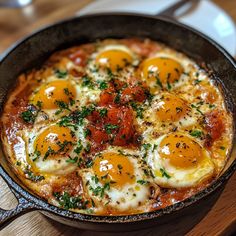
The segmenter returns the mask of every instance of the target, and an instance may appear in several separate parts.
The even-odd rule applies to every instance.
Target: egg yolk
[[[172,94],[165,94],[158,103],[157,106],[156,114],[159,120],[164,121],[177,121],[185,115],[188,109],[188,107],[187,102],[180,98]]]
[[[54,109],[58,108],[58,106],[57,102],[60,101],[67,103],[76,96],[76,91],[72,84],[67,80],[57,80],[48,83],[42,86],[37,93],[34,94],[32,98],[33,103],[36,104],[39,102],[41,102],[42,109]]]
[[[119,188],[127,184],[131,184],[135,182],[134,169],[133,165],[126,156],[120,154],[114,153],[105,153],[101,156],[98,156],[95,160],[93,166],[94,173],[95,173],[101,182],[108,182],[112,181],[113,185],[114,186],[118,188]]]
[[[164,86],[168,83],[173,83],[179,80],[180,77],[184,70],[180,63],[174,60],[175,59],[160,57],[156,57],[154,58],[146,59],[141,65],[142,76],[146,79],[147,83],[156,84],[160,86]]]
[[[70,129],[66,127],[60,127],[56,125],[54,125],[47,128],[41,133],[39,134],[34,143],[34,149],[37,150],[44,159],[52,157],[56,157],[60,155],[64,155],[69,152],[72,148],[75,138],[73,137]]]
[[[179,133],[172,133],[163,138],[163,139],[160,144],[159,149],[159,153],[161,158],[167,159],[172,166],[179,168],[185,169],[189,168],[196,167],[197,164],[200,163],[203,158],[203,154],[202,147],[196,142],[187,136],[183,135]]]
[[[96,58],[96,62],[99,66],[107,68],[109,68],[114,72],[118,70],[123,68],[132,62],[132,57],[130,54],[123,50],[113,49],[109,50],[107,50],[100,53]]]

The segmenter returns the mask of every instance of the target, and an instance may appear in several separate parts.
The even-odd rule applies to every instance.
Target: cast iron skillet
[[[163,42],[169,46],[184,53],[201,65],[210,72],[215,81],[221,88],[226,101],[227,109],[232,113],[235,124],[236,118],[235,106],[236,102],[236,64],[233,58],[223,49],[213,41],[202,34],[184,25],[161,18],[135,14],[118,14],[101,14],[78,17],[58,23],[36,32],[17,44],[9,50],[1,60],[0,65],[0,106],[2,108],[6,95],[15,84],[17,76],[26,70],[39,65],[49,57],[54,51],[71,46],[94,41],[94,40],[108,38],[147,37],[151,39]],[[203,211],[208,206],[212,205],[224,187],[225,183],[233,173],[236,168],[236,132],[234,126],[233,135],[233,147],[231,151],[229,160],[222,174],[212,185],[195,195],[183,201],[163,209],[152,212],[140,214],[123,216],[93,216],[75,213],[53,206],[42,200],[24,187],[10,169],[5,156],[1,150],[1,156],[0,173],[7,183],[12,191],[18,199],[19,203],[17,207],[11,210],[6,210],[0,209],[0,223],[1,227],[5,226],[18,216],[30,211],[39,210],[44,214],[62,223],[80,228],[87,229],[107,231],[116,231],[133,230],[160,224],[175,219],[187,214],[193,214],[199,210]]]

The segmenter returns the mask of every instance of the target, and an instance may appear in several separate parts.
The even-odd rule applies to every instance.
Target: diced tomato
[[[81,77],[85,75],[83,71],[80,71],[74,68],[73,68],[71,69],[70,69],[68,73],[74,77]]]
[[[113,143],[114,145],[121,146],[126,146],[130,143],[132,143],[132,137],[135,131],[132,123],[127,123],[123,122],[120,127],[119,131],[115,137]]]
[[[125,39],[120,41],[124,42],[123,43],[133,50],[133,51],[141,56],[146,57],[150,56],[156,53],[160,48],[158,44],[149,40],[145,40],[145,41],[138,39]]]
[[[69,57],[76,65],[85,66],[86,64],[86,58],[87,58],[86,54],[83,50],[79,50],[75,52],[74,53],[69,55]]]
[[[95,123],[99,122],[100,116],[100,115],[98,111],[94,111],[88,116],[87,117],[87,118],[90,122]]]
[[[109,107],[107,114],[106,120],[105,121],[106,123],[115,124],[115,125],[119,124],[120,120],[121,120],[120,116],[121,116],[122,111],[120,107],[118,107],[112,106],[114,107]]]
[[[89,139],[99,145],[101,145],[108,141],[109,139],[108,135],[102,128],[98,126],[88,125],[87,127],[91,132],[91,136],[90,134]]]
[[[134,133],[133,118],[133,113],[131,109],[127,107],[122,107],[117,113],[117,109],[115,112],[113,112],[114,115],[116,111],[116,123],[114,123],[119,125],[119,130],[117,134],[115,135],[114,139],[113,144],[119,146],[125,146],[130,143],[129,142],[133,141],[131,139]],[[115,116],[112,118],[115,119]]]
[[[86,46],[86,44],[79,47],[72,48],[73,50],[68,56],[75,64],[83,67],[86,66],[87,62],[87,60],[89,56],[93,51],[94,50],[94,46],[87,44]]]
[[[132,101],[143,102],[146,98],[145,89],[140,86],[136,86],[134,87],[128,87],[123,90],[121,94],[121,101],[122,103],[126,103],[130,101]]]
[[[105,106],[111,104],[115,103],[114,102],[114,98],[115,100],[116,95],[115,91],[112,89],[110,88],[105,90],[101,93],[100,98],[100,100],[98,104],[101,106]]]
[[[133,137],[135,133],[135,129],[133,123],[133,110],[129,107],[123,106],[117,107],[119,106],[108,106],[107,109],[108,111],[106,117],[101,117],[97,112],[93,112],[88,118],[91,123],[86,127],[91,131],[91,135],[88,137],[93,144],[93,150],[101,150],[108,142],[118,146],[127,146],[133,142]],[[107,125],[117,125],[117,128],[107,130]]]
[[[110,84],[110,87],[112,87],[117,91],[118,91],[122,89],[127,86],[127,83],[124,82],[119,80],[112,80]]]
[[[209,135],[210,136],[207,141],[207,146],[211,146],[214,141],[220,138],[225,129],[225,126],[223,122],[223,117],[221,112],[216,110],[211,112],[210,111],[207,115],[206,113],[204,120],[204,124],[205,128]]]

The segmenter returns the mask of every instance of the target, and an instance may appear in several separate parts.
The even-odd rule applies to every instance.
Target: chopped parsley
[[[120,97],[121,97],[119,93],[115,96],[114,101],[116,104],[120,103]]]
[[[195,80],[194,81],[195,86],[196,85],[200,83],[202,81],[198,79],[197,79]]]
[[[95,109],[94,105],[91,105],[87,107],[83,106],[81,110],[79,110],[73,111],[70,115],[66,116],[63,116],[59,122],[58,121],[59,126],[71,126],[75,128],[76,128],[77,125],[82,125],[83,123],[84,118],[85,118],[92,113]]]
[[[68,88],[64,88],[64,93],[68,96],[71,94]]]
[[[22,162],[21,164],[21,161],[17,161],[16,164],[17,166],[21,166]]]
[[[140,104],[140,106],[136,103],[135,102],[131,102],[131,103],[132,108],[136,111],[136,117],[142,119],[143,117],[143,113],[144,109]]]
[[[69,146],[67,145],[73,145],[75,144],[70,141],[65,140],[62,142],[58,141],[56,144],[61,148],[57,151],[57,153],[65,151],[68,151],[64,149],[67,147]]]
[[[41,111],[43,103],[42,101],[37,101],[36,105]]]
[[[167,89],[170,90],[171,90],[172,87],[170,83],[169,84],[169,80],[167,80]]]
[[[151,148],[151,144],[149,143],[145,143],[141,146],[146,150],[149,150]]]
[[[82,79],[82,87],[87,87],[91,89],[95,88],[94,87],[94,85],[91,78],[87,76],[84,76]]]
[[[200,130],[192,130],[190,133],[191,136],[199,138],[203,136],[203,132]]]
[[[213,104],[209,104],[209,108],[211,108],[211,109],[216,107],[217,106]]]
[[[99,180],[97,176],[97,175],[93,176],[91,178],[95,183],[96,185],[99,181]]]
[[[196,109],[196,111],[197,111],[202,115],[204,115],[200,109],[199,110],[199,106],[195,106],[194,104],[191,104],[191,107]],[[201,104],[200,103],[200,105],[201,105]]]
[[[93,161],[92,160],[88,160],[85,164],[87,168],[89,168],[93,166]]]
[[[225,150],[225,147],[224,146],[220,146],[221,151],[222,150]]]
[[[74,150],[75,153],[79,155],[81,152],[83,148],[82,143],[81,145],[81,141],[79,141],[77,146]]]
[[[78,159],[78,157],[73,158],[69,157],[70,158],[65,161],[68,163],[77,163]]]
[[[166,177],[168,179],[172,177],[167,173],[165,169],[161,168],[160,169],[162,176],[162,177]]]
[[[63,110],[67,110],[70,111],[69,106],[68,104],[63,101],[57,100],[56,99],[55,103],[60,109],[60,110],[56,112],[58,114],[62,112]]]
[[[38,158],[39,160],[39,158],[41,154],[41,152],[37,150],[35,150],[34,154],[34,158],[31,160],[36,161]]]
[[[105,124],[105,126],[104,127],[107,134],[111,134],[113,130],[115,130],[119,128],[119,126],[117,125],[109,124]]]
[[[86,137],[91,135],[91,130],[87,128],[84,130],[84,135],[85,139]]]
[[[91,185],[89,189],[93,192],[93,194],[96,196],[100,196],[102,198],[104,197],[105,191],[110,189],[110,183],[108,182],[106,183],[105,183],[103,187],[99,186],[95,188],[92,188]]]
[[[151,147],[151,144],[149,143],[144,143],[142,146],[145,152],[144,153],[143,158],[146,158],[148,151]]]
[[[20,116],[24,121],[25,122],[29,124],[33,124],[34,123],[36,118],[38,114],[38,110],[37,109],[36,110],[34,106],[30,105],[27,110],[21,113]]]
[[[113,76],[113,74],[110,68],[107,68],[107,73],[110,78],[114,77]]]
[[[98,82],[99,84],[99,89],[103,90],[108,88],[108,86],[106,81],[100,81]]]
[[[101,117],[103,117],[107,116],[107,113],[109,111],[105,108],[103,108],[99,110],[99,113]]]
[[[55,198],[56,198],[62,208],[63,207],[65,209],[86,209],[89,202],[88,200],[83,200],[82,196],[72,196],[67,192],[63,192],[63,194],[57,193],[59,192],[54,192],[53,194]]]
[[[86,152],[90,152],[91,146],[89,143],[85,146],[87,147],[84,147],[84,149]]]
[[[59,126],[64,126],[64,127],[68,126],[69,127],[70,126],[75,127],[75,125],[71,123],[73,121],[72,117],[68,116],[63,116],[59,122],[59,124],[58,122]]]
[[[24,171],[24,173],[25,173],[27,178],[34,182],[38,182],[44,180],[45,178],[45,177],[40,175],[36,175],[30,170],[29,170],[28,166]]]
[[[55,154],[55,152],[49,145],[48,149],[45,154],[43,158],[43,160],[45,160],[51,155]]]
[[[137,180],[137,184],[138,183],[142,185],[144,185],[149,183],[149,181],[143,180]]]
[[[159,77],[157,77],[156,79],[156,83],[159,87],[160,85],[160,88],[164,88],[163,87],[162,83]]]
[[[68,75],[67,71],[57,70],[56,69],[55,73],[58,78],[64,78]]]

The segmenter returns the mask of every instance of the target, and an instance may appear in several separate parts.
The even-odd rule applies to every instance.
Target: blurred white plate
[[[236,56],[236,29],[235,25],[233,21],[222,9],[217,6],[212,2],[207,0],[202,0],[198,5],[196,9],[189,14],[182,17],[178,18],[179,21],[196,29],[204,33],[213,39],[226,49],[231,55]],[[111,0],[98,0],[88,5],[77,13],[77,15],[89,14],[90,13],[113,12],[131,12],[144,13],[154,15],[176,2],[176,0]]]

